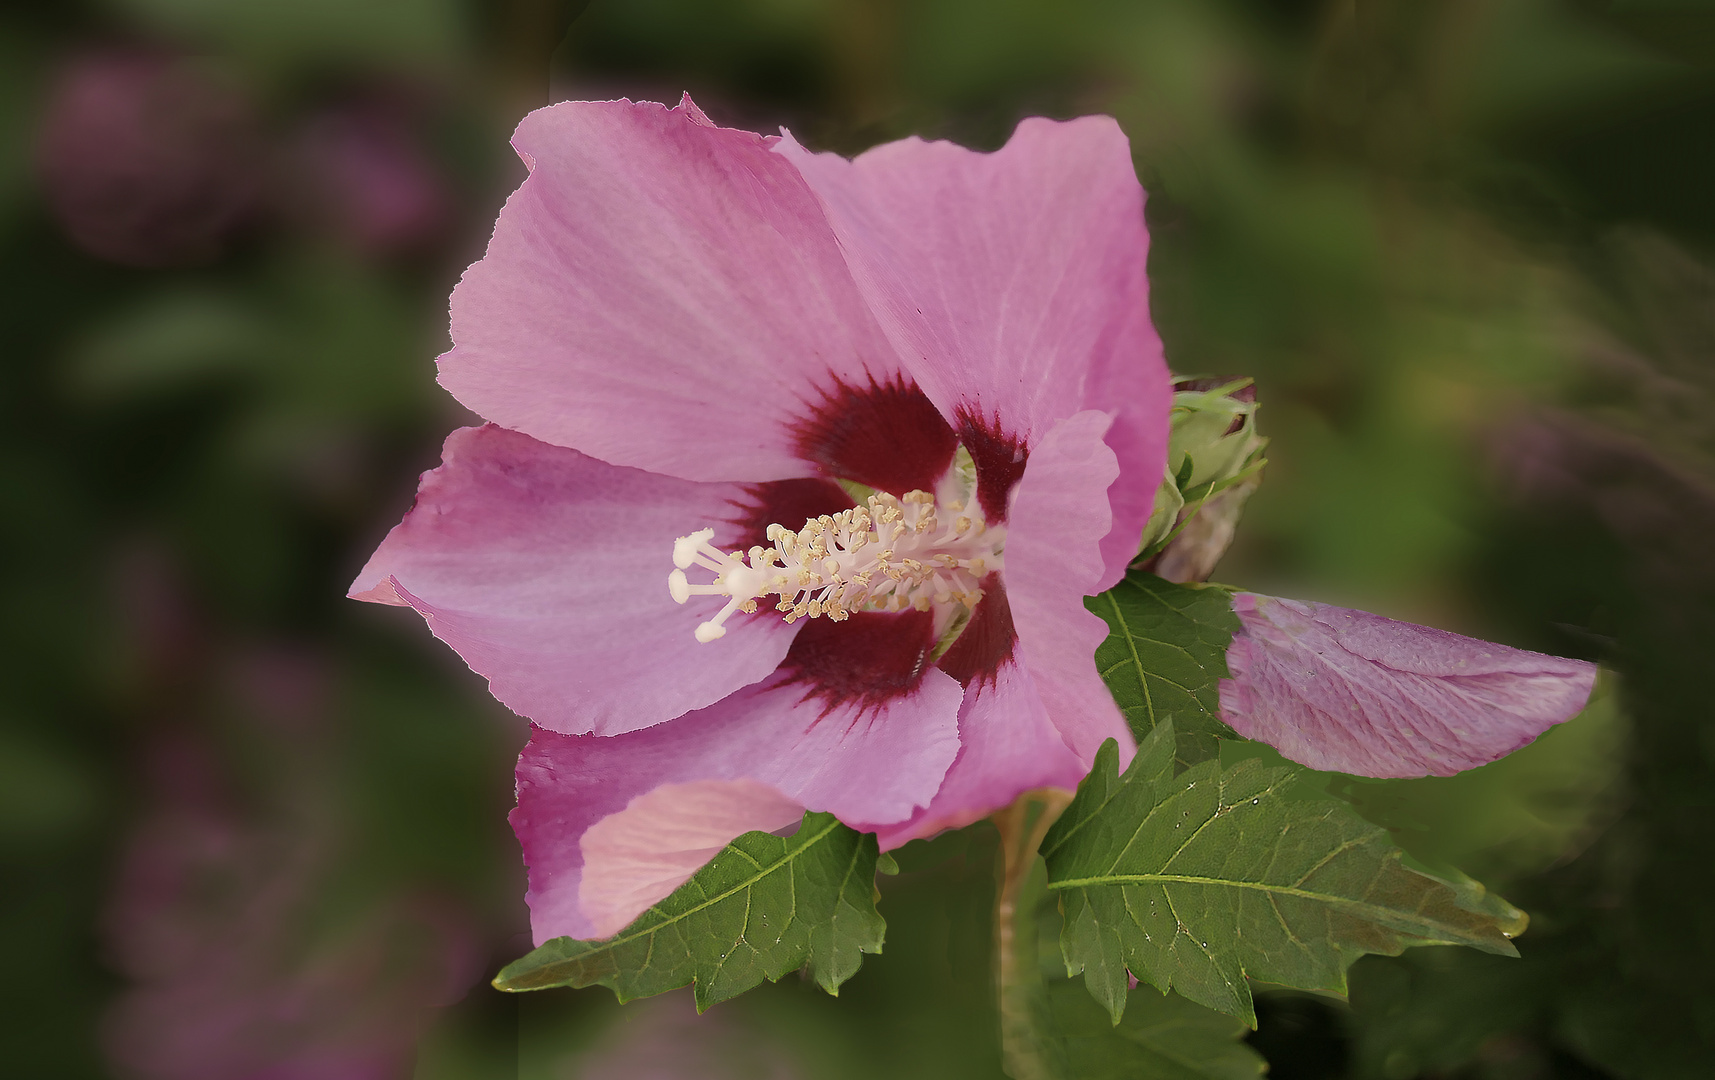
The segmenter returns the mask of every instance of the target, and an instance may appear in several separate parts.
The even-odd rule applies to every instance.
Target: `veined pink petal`
[[[1049,716],[1069,747],[1087,767],[1105,738],[1118,739],[1123,769],[1135,748],[1129,728],[1097,671],[1093,653],[1107,635],[1106,624],[1084,606],[1084,597],[1098,592],[1105,572],[1100,546],[1111,522],[1104,494],[1120,472],[1113,452],[1102,439],[1111,422],[1106,414],[1087,410],[1055,425],[1032,453],[1027,470],[1014,492],[1005,550],[1007,591],[1018,636],[1018,657],[1032,678]]]
[[[1054,423],[1086,408],[1112,412],[1117,422],[1109,441],[1129,482],[1117,495],[1101,588],[1116,582],[1135,553],[1165,461],[1171,389],[1160,342],[1149,319],[1143,191],[1136,178],[1127,139],[1110,117],[1091,116],[1065,122],[1026,118],[1004,148],[991,154],[914,138],[877,147],[849,162],[835,154],[812,154],[786,135],[775,149],[795,163],[821,198],[856,279],[893,344],[931,400],[955,423],[996,425],[1032,452]]]
[[[1098,380],[1106,376],[1116,385],[1111,389],[1092,392],[1087,403],[1092,408],[1113,408],[1114,422],[1105,439],[1120,464],[1122,478],[1107,490],[1112,523],[1100,546],[1104,570],[1094,585],[1093,594],[1115,587],[1138,556],[1144,529],[1153,513],[1156,493],[1166,461],[1168,422],[1167,404],[1171,395],[1165,390],[1157,396],[1153,380],[1146,387],[1135,386],[1127,373],[1111,369],[1097,373]],[[1123,401],[1117,408],[1103,402]],[[1158,477],[1153,485],[1145,478]],[[1171,387],[1163,380],[1162,387]]]
[[[567,736],[536,729],[518,764],[518,805],[511,817],[530,869],[529,901],[536,943],[558,936],[591,937],[598,933],[579,897],[585,859],[580,840],[591,826],[661,785],[710,780],[752,780],[809,809],[832,812],[843,820],[884,824],[899,821],[930,802],[958,751],[958,715],[962,690],[953,678],[931,668],[914,691],[874,706],[853,702],[826,708],[785,672],[714,705],[665,724],[615,737]]]
[[[776,618],[739,619],[717,649],[696,642],[694,626],[720,608],[720,597],[695,597],[682,607],[672,600],[667,584],[674,538],[729,517],[746,492],[736,484],[700,484],[614,466],[492,425],[456,431],[446,441],[443,465],[423,476],[416,505],[380,546],[351,588],[353,597],[412,606],[424,615],[433,631],[490,682],[492,693],[516,712],[553,731],[614,734],[668,721],[770,675],[786,655],[797,629]]]
[[[1511,648],[1349,609],[1240,592],[1233,600],[1242,625],[1226,657],[1233,678],[1221,682],[1220,699],[1224,719],[1241,735],[1270,744],[1288,758],[1317,769],[1386,778],[1451,775],[1495,760],[1531,742],[1549,727],[1575,715],[1586,704],[1597,674],[1594,664]]]
[[[817,474],[796,450],[790,425],[804,418],[822,391],[892,379],[902,369],[853,284],[818,203],[795,169],[756,134],[713,126],[688,102],[676,110],[648,102],[567,102],[536,111],[519,124],[513,144],[533,171],[502,211],[486,256],[469,269],[452,296],[453,349],[441,358],[441,381],[459,400],[491,421],[608,461],[687,479],[759,481]]]
[[[961,748],[958,756],[930,805],[903,823],[878,829],[882,849],[888,850],[947,829],[966,826],[1011,803],[1021,792],[1046,786],[1074,790],[1089,768],[1070,750],[1048,716],[1033,678],[1015,661],[1003,663],[990,680],[968,686],[959,719]]]
[[[580,879],[579,904],[597,937],[609,937],[621,930],[652,905],[668,896],[732,840],[749,831],[774,832],[799,822],[804,806],[751,779],[733,780],[706,780],[664,785],[632,799],[625,809],[599,820],[584,833],[581,842],[585,871]]]

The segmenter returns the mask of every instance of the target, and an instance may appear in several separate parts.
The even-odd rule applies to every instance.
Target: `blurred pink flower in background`
[[[265,651],[238,665],[236,684],[245,715],[263,721],[245,733],[267,747],[259,775],[223,764],[231,749],[181,726],[152,735],[145,748],[146,806],[123,852],[104,927],[111,963],[131,984],[117,998],[106,1020],[106,1051],[118,1074],[143,1080],[390,1080],[408,1068],[435,1009],[464,995],[486,959],[470,914],[452,900],[408,885],[344,894],[331,888],[330,871],[340,854],[344,829],[316,737],[328,674],[303,657]]]
[[[38,172],[50,208],[71,239],[88,253],[113,262],[140,267],[164,267],[205,262],[218,256],[227,237],[255,206],[260,186],[260,142],[248,102],[236,87],[188,59],[142,50],[117,48],[81,54],[68,61],[58,77],[45,111],[37,149]]]
[[[452,200],[444,178],[423,144],[411,103],[382,95],[374,95],[321,109],[307,118],[291,146],[292,175],[302,182],[286,195],[319,227],[369,255],[388,255],[420,247],[442,236],[451,216]]]

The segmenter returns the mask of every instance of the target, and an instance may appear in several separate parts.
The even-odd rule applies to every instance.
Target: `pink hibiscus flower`
[[[1165,462],[1170,383],[1148,312],[1143,197],[1124,136],[1109,117],[1027,121],[992,155],[911,138],[849,160],[807,152],[792,140],[715,127],[688,99],[676,108],[631,101],[559,104],[526,117],[513,142],[532,173],[503,210],[486,256],[469,270],[452,297],[453,349],[441,358],[441,384],[493,424],[454,433],[407,515],[353,584],[354,597],[412,607],[536,730],[520,762],[515,826],[526,852],[535,938],[613,934],[740,832],[787,828],[809,807],[881,835],[884,847],[976,820],[1035,786],[1075,787],[1105,738],[1134,743],[1091,658],[1107,630],[1083,600],[1118,581],[1136,551]]]
[[[1143,198],[1123,135],[1111,119],[1028,120],[992,155],[909,138],[849,160],[713,124],[687,100],[676,108],[631,101],[559,104],[526,117],[513,141],[532,173],[503,210],[487,253],[455,290],[441,383],[493,424],[454,432],[412,509],[358,576],[353,597],[415,608],[512,709],[537,725],[519,764],[514,826],[526,852],[535,938],[610,936],[669,893],[739,833],[787,829],[809,808],[878,834],[883,849],[980,819],[1033,787],[1075,788],[1108,737],[1128,761],[1135,744],[1092,659],[1108,630],[1083,600],[1116,584],[1136,555],[1166,467],[1172,388],[1148,314]],[[1349,611],[1244,594],[1220,703],[1233,728],[1312,766],[1393,777],[1451,772],[1495,759],[1577,712],[1592,687],[1594,668]]]

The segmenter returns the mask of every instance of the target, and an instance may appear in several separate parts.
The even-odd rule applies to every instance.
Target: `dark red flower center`
[[[797,523],[851,509],[854,500],[835,480],[850,481],[900,497],[912,490],[934,491],[962,444],[976,468],[976,498],[988,523],[1004,522],[1008,494],[1023,472],[1028,454],[1022,440],[1005,432],[998,419],[961,414],[957,433],[916,385],[898,378],[855,386],[836,380],[793,431],[799,454],[816,465],[826,479],[794,479],[750,485],[735,505],[724,540],[737,549],[769,545],[769,525]],[[966,686],[992,684],[1000,666],[1011,658],[1017,638],[1001,575],[990,573],[982,581],[983,596],[946,652],[934,660],[937,619],[931,611],[858,611],[841,621],[811,617],[800,630],[782,666],[790,683],[802,685],[806,699],[818,699],[827,711],[848,703],[869,711],[916,689],[931,666],[940,668]],[[781,615],[765,606],[752,617],[775,619]]]
[[[850,385],[836,379],[794,429],[795,447],[802,458],[817,465],[826,477],[851,481],[898,496],[912,490],[932,490],[951,464],[958,443],[953,431],[935,407],[916,385],[897,376],[883,383],[870,378],[866,386]]]

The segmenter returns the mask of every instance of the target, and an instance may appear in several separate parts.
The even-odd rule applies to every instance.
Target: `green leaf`
[[[1268,1068],[1264,1059],[1242,1040],[1244,1024],[1173,994],[1162,996],[1148,990],[1137,990],[1118,1027],[1077,983],[1058,979],[1047,990],[1059,1060],[1067,1077],[1079,1080],[1257,1080]]]
[[[1409,867],[1385,831],[1365,821],[1342,802],[1294,790],[1299,771],[1246,760],[1226,769],[1212,759],[1174,776],[1172,722],[1163,722],[1146,738],[1124,776],[1117,775],[1117,748],[1111,741],[1098,752],[1094,769],[1043,843],[1050,889],[1061,893],[1064,916],[1061,943],[1069,974],[1083,972],[1088,989],[1117,1022],[1125,1009],[1128,970],[1153,986],[1256,1024],[1248,978],[1309,990],[1344,992],[1349,964],[1365,953],[1395,955],[1413,944],[1464,944],[1495,953],[1517,955],[1509,938],[1524,930],[1524,914],[1471,881],[1449,882]]]
[[[1224,656],[1239,625],[1228,590],[1215,586],[1173,584],[1147,572],[1133,571],[1112,590],[1087,600],[1088,607],[1107,622],[1111,633],[1096,651],[1096,666],[1140,742],[1161,722],[1171,719],[1179,735],[1176,756],[1181,768],[1212,758],[1218,753],[1218,738],[1234,735],[1220,718],[1218,683],[1229,675]]]
[[[1175,485],[1183,492],[1190,484],[1194,469],[1194,465],[1191,455],[1187,453],[1184,457],[1181,465],[1174,478]]]
[[[598,984],[612,988],[621,1001],[657,994],[693,983],[698,1011],[807,965],[810,976],[832,995],[860,967],[862,953],[880,953],[885,925],[875,906],[876,837],[849,829],[827,813],[807,813],[796,833],[788,838],[753,831],[736,838],[688,881],[619,934],[603,941],[556,938],[503,969],[493,982],[499,990],[514,991]]]
[[[1057,944],[1062,923],[1048,887],[1046,866],[1040,856],[1031,856],[1028,871],[1015,884],[1012,933],[997,935],[995,949],[1011,948],[1011,961],[996,951],[1004,1070],[1015,1080],[1254,1080],[1267,1068],[1263,1059],[1241,1041],[1244,1024],[1175,995],[1162,995],[1148,988],[1131,992],[1131,1003],[1119,1025],[1081,986],[1065,977],[1065,965]]]

